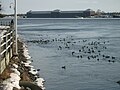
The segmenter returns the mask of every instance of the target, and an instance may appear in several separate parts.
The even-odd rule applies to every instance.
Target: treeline
[[[6,16],[4,14],[0,14],[0,18],[2,18]]]

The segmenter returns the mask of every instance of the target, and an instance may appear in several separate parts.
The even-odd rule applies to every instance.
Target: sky
[[[20,13],[25,13],[31,10],[36,11],[42,10],[42,11],[46,10],[50,10],[51,11],[57,9],[64,10],[62,11],[67,10],[82,10],[91,9],[97,11],[95,10],[99,9],[106,12],[120,12],[120,0],[17,0],[18,5],[17,9],[19,14]],[[13,13],[14,10],[13,9],[14,5],[11,3],[14,3],[14,0],[0,0],[3,4],[3,12],[8,13]],[[10,4],[12,8],[9,8]]]

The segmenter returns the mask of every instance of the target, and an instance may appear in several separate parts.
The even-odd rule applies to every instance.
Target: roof
[[[61,11],[61,13],[83,13],[83,11]]]
[[[30,11],[27,13],[36,14],[48,14],[49,13],[50,15],[51,11]]]
[[[85,11],[65,11],[56,10],[52,11],[30,11],[26,13],[35,14],[51,14],[51,12],[55,12],[66,13],[83,13]]]

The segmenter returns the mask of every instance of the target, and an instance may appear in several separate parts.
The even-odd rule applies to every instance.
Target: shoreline
[[[35,85],[33,86],[40,88],[37,90],[45,90],[44,84],[45,80],[39,76],[41,75],[38,74],[39,70],[38,68],[37,70],[33,68],[35,67],[30,64],[34,61],[30,60],[31,58],[28,52],[28,51],[27,47],[23,41],[18,38],[19,39],[18,42],[18,56],[14,55],[11,59],[8,66],[7,67],[4,71],[0,76],[0,80],[2,84],[0,84],[0,90],[1,90],[1,87],[4,90],[3,88],[5,88],[5,84],[7,88],[12,82],[10,83],[6,81],[10,81],[8,79],[12,80],[11,79],[11,74],[13,74],[13,72],[17,74],[19,78],[17,83],[19,83],[15,86],[18,86],[16,87],[14,87],[14,84],[12,88],[16,90],[26,90],[25,88],[26,87],[27,87],[26,85],[30,86],[31,85]],[[15,78],[14,76],[13,80]],[[27,84],[25,83],[26,81],[27,83]],[[13,70],[15,69],[16,71]],[[16,88],[19,87],[21,88]],[[13,89],[8,89],[11,90]],[[25,86],[24,88],[23,87],[24,86]],[[13,68],[14,67],[16,68]]]
[[[21,73],[21,78],[22,76],[21,81],[26,81],[24,82],[28,81],[28,82],[36,84],[38,86],[43,90],[45,89],[44,84],[45,80],[42,78],[40,76],[38,72],[39,72],[39,69],[35,69],[33,65],[32,67],[31,63],[34,61],[30,60],[31,59],[31,55],[30,57],[27,47],[28,46],[24,44],[26,43],[22,42],[22,40],[18,40],[18,54],[19,52],[18,57],[21,61],[21,65],[23,65],[20,67],[24,68],[24,71],[20,71]]]

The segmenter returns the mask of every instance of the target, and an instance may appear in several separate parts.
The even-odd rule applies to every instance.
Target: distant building
[[[26,18],[78,18],[83,17],[84,18],[93,16],[95,13],[96,12],[90,9],[88,9],[84,11],[61,11],[57,9],[58,10],[50,11],[31,11],[27,12],[26,16],[28,17]]]

